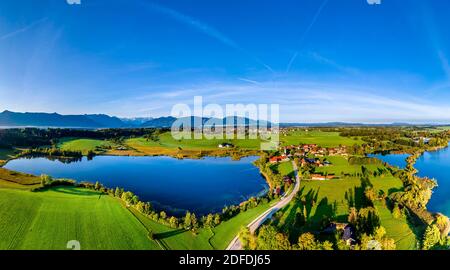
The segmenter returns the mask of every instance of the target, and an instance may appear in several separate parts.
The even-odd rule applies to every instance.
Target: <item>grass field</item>
[[[218,155],[227,153],[230,150],[252,150],[256,151],[260,149],[261,143],[261,139],[207,139],[205,138],[200,140],[196,139],[191,139],[175,140],[169,132],[160,135],[157,141],[148,140],[144,138],[133,138],[125,141],[125,145],[129,148],[134,149],[135,153],[128,151],[122,151],[126,154],[157,155],[172,155],[172,156],[180,154],[185,156],[198,155],[203,152],[212,155]],[[217,146],[222,143],[232,143],[236,148],[228,149],[222,149]],[[123,154],[119,151],[112,151],[111,154]]]
[[[320,167],[316,168],[316,172],[323,173],[333,174],[338,175],[347,174],[362,173],[362,166],[357,164],[353,165],[349,163],[347,158],[340,156],[329,156],[324,158],[331,162],[331,166]],[[374,171],[379,169],[383,169],[385,167],[381,164],[377,165],[373,164],[367,164],[363,166],[368,169],[370,171]]]
[[[102,140],[90,139],[65,138],[59,142],[58,147],[59,148],[63,150],[80,151],[84,154],[87,154],[88,151],[94,151],[97,149],[102,147],[113,146],[112,142]]]
[[[191,139],[175,140],[169,131],[160,135],[156,141],[148,140],[143,137],[127,139],[123,145],[128,149],[120,150],[116,150],[117,146],[108,141],[89,139],[65,138],[58,145],[59,148],[64,150],[81,151],[85,154],[90,150],[94,151],[99,148],[112,146],[112,149],[107,150],[106,154],[115,155],[133,155],[137,156],[148,155],[167,155],[174,156],[178,155],[189,156],[197,156],[203,153],[207,153],[211,155],[218,155],[225,154],[230,150],[251,150],[256,151],[260,150],[261,144],[261,139],[207,139],[205,138],[200,140],[196,139]],[[217,147],[222,143],[230,143],[236,147],[231,149]]]
[[[284,162],[274,165],[271,166],[272,170],[279,173],[283,176],[286,176],[295,177],[295,175],[293,167],[292,162],[288,161],[289,162]]]
[[[302,211],[304,205],[299,201],[292,201],[288,206],[281,210],[277,224],[282,230],[289,230],[291,239],[295,240],[303,231],[315,231],[319,229],[321,220],[326,216],[331,218],[339,222],[347,222],[348,210],[350,206],[361,207],[363,195],[362,181],[357,178],[347,178],[349,179],[322,181],[302,181],[299,193],[305,198],[307,215],[308,216],[307,223],[304,227],[293,226],[295,223],[295,216],[297,211]],[[398,249],[414,249],[416,241],[415,230],[404,217],[398,219],[394,219],[389,209],[384,205],[380,203],[375,206],[379,212],[381,223],[387,230],[387,235],[396,241]],[[402,189],[402,183],[399,179],[392,176],[370,178],[370,183],[376,191],[381,190],[388,194],[396,191]]]
[[[198,249],[202,250],[217,249],[224,249],[237,234],[242,226],[244,226],[267,209],[270,204],[264,204],[244,212],[212,229],[201,229],[196,236],[190,231],[171,228],[153,221],[139,213],[133,208],[125,208],[120,201],[112,197],[90,190],[72,187],[56,187],[49,190],[37,192],[30,192],[31,188],[40,186],[40,177],[14,172],[0,168],[0,249],[65,249],[67,241],[72,240],[80,241],[83,249],[161,249],[158,243],[148,238],[148,232],[152,231],[155,236],[165,249],[186,250]]]
[[[4,188],[25,189],[31,189],[31,188],[39,186],[41,181],[40,177],[38,177],[31,175],[21,173],[8,170],[1,168],[0,169],[0,188]]]
[[[7,160],[13,156],[14,156],[15,152],[13,149],[6,149],[0,148],[0,161],[5,160]]]
[[[156,242],[149,239],[147,230],[141,224],[119,201],[111,197],[102,195],[93,191],[71,187],[58,187],[47,191],[35,192],[7,189],[0,189],[0,249],[66,249],[67,242],[71,240],[79,241],[82,249],[160,249]]]
[[[291,132],[285,136],[281,135],[280,138],[282,145],[287,146],[287,145],[310,144],[316,144],[323,147],[336,147],[340,145],[348,146],[352,146],[355,144],[361,144],[364,142],[358,138],[354,139],[340,136],[338,132],[324,132],[315,130],[311,131],[298,130]]]
[[[270,207],[270,204],[264,204],[239,214],[235,217],[222,223],[218,226],[212,229],[201,229],[196,236],[192,232],[181,229],[172,229],[151,220],[134,211],[136,216],[146,227],[154,232],[156,238],[160,240],[167,249],[178,250],[224,250],[235,236],[239,233],[241,227],[246,225]]]
[[[421,235],[423,228],[415,227],[408,223],[405,217],[395,218],[390,210],[379,202],[376,202],[375,205],[381,220],[381,225],[386,229],[387,233],[387,237],[394,239],[396,246],[398,250],[412,250],[417,248],[417,243],[415,231],[419,235]]]

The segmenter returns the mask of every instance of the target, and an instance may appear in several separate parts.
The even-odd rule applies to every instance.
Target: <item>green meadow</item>
[[[201,139],[193,139],[195,138],[177,140],[173,138],[170,132],[165,132],[153,140],[142,137],[126,139],[123,143],[125,149],[121,150],[115,149],[119,146],[109,141],[90,139],[64,138],[58,145],[59,148],[64,150],[81,151],[85,154],[89,151],[106,150],[106,154],[117,155],[169,155],[173,156],[179,154],[191,155],[195,156],[203,152],[220,155],[221,153],[225,153],[229,150],[245,150],[256,151],[260,150],[262,140],[258,138],[256,139],[211,139],[204,137]],[[234,145],[234,148],[219,148],[218,146],[223,143],[229,143]],[[111,145],[112,149],[101,149],[104,148],[109,148]]]
[[[277,214],[278,219],[274,223],[284,231],[288,231],[291,240],[295,241],[302,232],[307,231],[316,231],[320,229],[323,218],[328,217],[339,222],[347,222],[349,207],[361,208],[364,194],[364,185],[372,185],[376,192],[382,190],[387,194],[400,190],[403,186],[401,180],[392,176],[385,176],[383,177],[371,177],[369,183],[364,183],[358,178],[347,178],[339,180],[315,181],[308,181],[302,180],[299,195],[305,202],[305,207],[307,215],[307,223],[303,226],[295,226],[295,219],[297,211],[303,211],[303,203],[299,200],[294,200]],[[383,204],[377,202],[376,206],[381,220],[381,225],[385,227],[387,231],[387,235],[395,240],[397,245],[397,249],[414,249],[416,246],[416,234],[419,229],[410,224],[406,217],[394,218],[390,210]]]
[[[7,160],[14,156],[15,154],[15,150],[11,149],[8,149],[0,148],[0,161],[3,160]]]
[[[81,151],[83,154],[87,154],[88,151],[95,151],[100,148],[104,147],[113,146],[113,143],[110,142],[105,140],[89,139],[66,138],[65,138],[59,142],[58,147],[59,148],[63,150],[77,151]]]
[[[135,216],[146,226],[146,228],[153,231],[155,238],[159,240],[166,249],[179,250],[224,250],[232,240],[239,232],[242,226],[246,226],[254,219],[265,211],[270,207],[269,203],[263,204],[239,214],[235,217],[229,220],[223,222],[217,227],[209,229],[205,228],[199,230],[198,234],[194,234],[190,231],[187,231],[183,229],[173,229],[155,222],[134,211]]]
[[[325,159],[332,163],[331,165],[322,167],[317,167],[315,171],[319,173],[334,174],[339,176],[345,174],[349,174],[362,173],[362,169],[362,165],[358,164],[350,164],[347,158],[342,156],[326,156]],[[381,164],[365,164],[364,166],[367,170],[372,171],[381,170],[385,167]]]
[[[294,169],[293,166],[292,162],[288,161],[286,162],[284,162],[277,164],[271,166],[272,170],[282,175],[282,176],[286,176],[295,177]]]
[[[231,219],[223,222],[217,227],[210,229],[200,229],[197,235],[183,229],[174,229],[156,222],[140,214],[133,208],[127,208],[119,199],[87,189],[65,186],[53,187],[43,191],[31,192],[31,188],[40,187],[40,177],[14,172],[0,168],[0,250],[7,249],[42,249],[46,250],[65,249],[68,241],[73,240],[80,241],[82,249],[94,250],[127,249],[133,250],[152,249],[188,250],[197,249],[205,250],[214,249],[224,249],[238,233],[241,227],[246,225],[271,206],[267,203],[239,214]],[[153,233],[155,241],[149,238],[149,232]]]
[[[147,231],[119,201],[111,197],[103,195],[97,192],[73,187],[57,187],[46,191],[36,192],[8,189],[0,189],[0,249],[26,249],[61,250],[66,249],[67,242],[71,240],[79,241],[82,249],[159,249],[157,243],[149,239]]]
[[[259,150],[261,141],[260,139],[211,139],[204,137],[201,139],[196,139],[192,138],[176,140],[171,134],[170,132],[167,132],[159,135],[158,140],[148,140],[144,138],[133,138],[126,141],[126,144],[138,149],[148,147],[158,147],[170,149],[180,149],[178,148],[189,150],[214,150],[218,149],[218,145],[222,143],[230,143],[240,149],[251,150]]]
[[[315,130],[306,131],[304,130],[296,130],[289,133],[285,135],[280,135],[280,140],[284,146],[290,145],[307,144],[316,144],[322,147],[336,147],[340,145],[347,146],[352,146],[355,144],[362,144],[363,142],[360,138],[355,138],[357,139],[345,137],[340,136],[338,132],[326,132]]]

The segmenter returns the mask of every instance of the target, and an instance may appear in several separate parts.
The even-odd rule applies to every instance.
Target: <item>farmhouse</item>
[[[221,143],[223,144],[219,144],[218,147],[221,148],[230,148],[234,147],[234,145],[230,143]]]
[[[333,174],[326,175],[316,174],[311,174],[311,179],[314,180],[330,180],[335,178],[336,176]]]
[[[280,162],[289,161],[289,158],[285,155],[281,155],[283,156],[275,156],[270,158],[269,161],[271,164],[275,164]]]

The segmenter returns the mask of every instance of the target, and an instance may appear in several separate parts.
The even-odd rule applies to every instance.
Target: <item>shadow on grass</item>
[[[88,196],[99,196],[102,194],[101,193],[94,191],[86,189],[80,189],[75,187],[65,186],[58,186],[54,187],[51,187],[43,189],[40,191],[38,192],[52,191],[60,193],[68,194],[69,195]]]
[[[183,233],[187,231],[186,229],[175,229],[177,230],[167,231],[169,232],[158,233],[154,234],[154,238],[158,240],[161,240],[167,238]]]

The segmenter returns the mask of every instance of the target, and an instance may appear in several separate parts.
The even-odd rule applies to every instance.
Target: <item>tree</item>
[[[449,218],[441,214],[438,214],[436,218],[436,225],[439,229],[441,233],[442,236],[444,236],[448,235],[450,227],[450,225]]]
[[[298,246],[300,250],[315,250],[317,247],[314,235],[312,233],[306,232],[308,233],[303,233],[298,239]]]
[[[128,191],[127,192],[123,192],[121,196],[121,199],[127,203],[131,203],[131,201],[134,195],[132,192]]]
[[[206,227],[213,228],[214,226],[214,217],[211,213],[207,215],[204,223]]]
[[[191,219],[192,231],[195,232],[197,231],[198,227],[199,226],[198,221],[195,214],[193,212],[191,215]]]
[[[97,181],[96,181],[94,189],[96,190],[100,190],[101,186],[99,182]]]
[[[351,224],[356,225],[357,221],[358,215],[357,209],[355,207],[351,207],[349,211],[348,222]]]
[[[392,215],[393,213],[394,218],[398,218],[397,219],[401,217],[402,215],[402,213],[399,207],[399,204],[397,203],[396,202],[393,208]]]
[[[50,185],[53,181],[53,178],[51,176],[44,174],[43,174],[40,176],[41,180],[41,185],[44,186]]]
[[[218,226],[220,224],[221,220],[220,215],[219,214],[215,214],[214,221],[215,226]]]
[[[287,236],[281,233],[277,232],[276,228],[274,226],[268,225],[263,225],[260,229],[257,238],[257,248],[261,250],[287,250],[291,249],[291,247],[289,242]]]
[[[440,242],[441,238],[440,236],[441,236],[439,228],[434,224],[429,226],[428,226],[424,233],[422,245],[422,249],[427,250],[431,249]]]
[[[189,211],[187,211],[185,216],[184,219],[184,227],[186,230],[190,229],[192,225],[191,214]]]
[[[161,211],[159,217],[160,215],[160,219],[164,221],[166,220],[167,216],[167,214],[163,211]]]
[[[250,232],[249,228],[244,226],[242,226],[239,233],[239,238],[241,242],[244,249],[247,249],[252,250],[256,249],[256,242],[254,238],[255,238]]]
[[[169,223],[172,228],[177,228],[178,226],[178,219],[176,217],[172,216],[171,218],[170,216]]]
[[[118,187],[116,187],[115,191],[114,196],[118,198],[121,198],[121,196],[123,192],[123,190]]]

